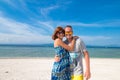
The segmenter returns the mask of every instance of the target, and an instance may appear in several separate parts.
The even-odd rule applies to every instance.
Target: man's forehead
[[[68,27],[67,28],[66,26],[65,31],[72,31],[72,29]]]

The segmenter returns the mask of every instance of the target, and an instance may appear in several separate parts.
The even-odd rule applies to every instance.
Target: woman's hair
[[[52,36],[52,38],[54,41],[57,37],[58,39],[57,34],[57,33],[61,31],[65,34],[65,33],[64,29],[60,26],[58,26],[55,30]]]

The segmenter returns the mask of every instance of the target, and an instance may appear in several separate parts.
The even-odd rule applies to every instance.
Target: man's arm
[[[90,68],[90,60],[88,51],[84,51],[83,53],[84,55],[86,68],[84,76],[86,77],[86,80],[87,80],[91,77]]]

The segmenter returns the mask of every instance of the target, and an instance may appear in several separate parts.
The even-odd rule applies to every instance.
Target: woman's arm
[[[68,46],[68,45],[63,42],[62,40],[58,39],[56,39],[54,43],[54,46],[62,46],[64,48],[69,51],[73,51],[74,49],[75,40],[76,39],[72,40],[71,44],[72,42],[72,44]],[[59,57],[55,55],[54,60],[56,61],[54,62],[59,62],[60,61],[60,57]]]
[[[68,45],[64,43],[61,39],[56,39],[55,43],[57,43],[57,45],[61,46],[67,50],[69,51],[73,51],[74,49],[75,39],[73,37],[73,41],[72,39],[71,45],[68,46]]]

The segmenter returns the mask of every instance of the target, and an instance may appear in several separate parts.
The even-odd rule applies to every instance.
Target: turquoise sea
[[[0,48],[0,58],[39,58],[44,57],[49,58],[53,58],[55,53],[54,50],[55,49],[51,46],[39,45],[41,46],[37,45],[1,45]],[[88,50],[91,58],[120,58],[120,48],[116,47],[87,47]]]

